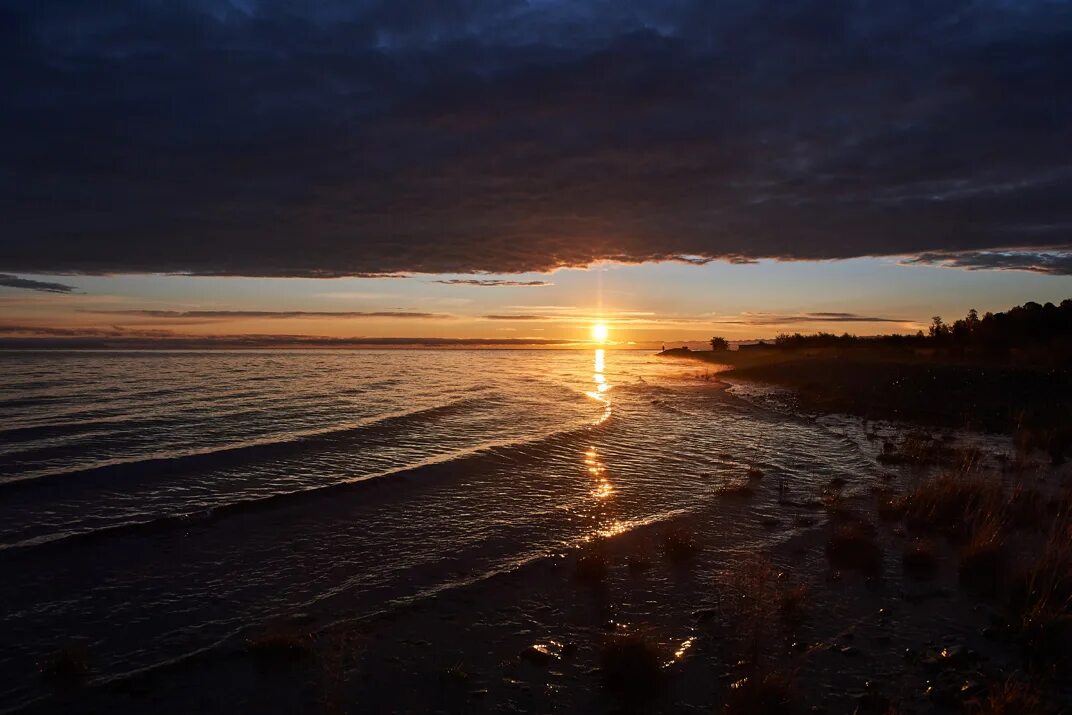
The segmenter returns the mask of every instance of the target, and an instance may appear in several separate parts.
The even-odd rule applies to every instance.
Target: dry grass
[[[956,447],[927,434],[919,433],[906,434],[899,442],[886,441],[883,445],[883,451],[877,458],[880,463],[891,465],[910,465],[920,467],[938,465],[959,468],[964,468],[974,464],[979,460],[980,454],[976,449],[968,447]]]
[[[988,508],[974,520],[970,528],[970,537],[961,550],[958,573],[961,584],[985,595],[996,595],[1001,587],[1003,579],[1003,550],[1005,538],[1006,523],[1001,509]]]
[[[806,618],[810,601],[808,588],[779,570],[764,557],[755,557],[719,574],[717,585],[717,600],[723,623],[732,625],[727,641],[739,659],[749,664],[753,675],[767,671],[766,662],[778,652],[779,634],[784,631],[787,635]]]
[[[1049,456],[1051,464],[1055,466],[1063,464],[1069,454],[1072,454],[1072,426],[1066,423],[1045,427],[1034,427],[1026,425],[1022,422],[1015,435],[1015,444],[1020,462],[1026,461],[1035,450],[1044,451]]]
[[[1027,486],[1021,481],[1014,486],[1007,500],[1007,511],[1011,526],[1018,529],[1026,529],[1031,530],[1040,528],[1047,520],[1047,508],[1046,501],[1041,493],[1036,488]]]
[[[1006,492],[998,480],[966,473],[945,473],[921,482],[901,500],[906,523],[916,531],[944,534],[962,542],[958,575],[963,586],[986,596],[1007,596],[1012,613],[1011,630],[1024,646],[1030,664],[1053,674],[1067,673],[1072,660],[1072,496],[1067,496],[1052,519],[1044,496],[1035,488],[1020,482]],[[1015,530],[1035,529],[1045,534],[1045,540],[1027,552],[1007,557],[1008,544]],[[918,540],[904,556],[906,574],[918,560],[920,568],[930,560],[920,552]],[[1010,578],[1007,567],[1014,561],[1028,562],[1017,578]]]
[[[1005,497],[999,481],[965,472],[947,472],[922,481],[902,497],[899,505],[903,512],[906,524],[916,530],[929,533],[940,533],[955,538],[966,538],[971,535],[969,527],[989,512],[1003,509]]]
[[[720,574],[718,600],[724,623],[732,625],[727,642],[736,651],[735,656],[745,664],[744,677],[730,685],[723,695],[722,711],[728,715],[774,715],[790,712],[793,702],[791,677],[773,665],[781,650],[779,635],[783,632],[787,635],[806,617],[809,603],[808,589],[779,570],[765,557],[756,557]]]
[[[1039,558],[1027,569],[1023,579],[1023,594],[1018,605],[1020,634],[1032,658],[1040,664],[1059,670],[1067,670],[1072,660],[1072,499],[1066,499],[1054,522]]]
[[[1033,684],[1017,678],[1010,678],[1002,683],[991,688],[986,695],[967,703],[967,712],[971,715],[1035,715],[1047,711],[1040,697],[1038,688]]]

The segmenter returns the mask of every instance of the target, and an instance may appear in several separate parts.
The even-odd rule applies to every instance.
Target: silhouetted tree
[[[981,318],[975,309],[970,309],[965,317],[948,324],[939,316],[934,316],[926,333],[919,331],[914,335],[888,335],[869,337],[860,337],[848,334],[838,335],[821,332],[809,335],[782,333],[773,341],[776,348],[788,350],[810,348],[839,348],[861,346],[898,347],[902,348],[936,346],[956,351],[977,350],[993,353],[1005,352],[1012,348],[1042,344],[1059,343],[1072,347],[1072,299],[1065,299],[1058,305],[1029,302],[1000,313],[987,312]]]
[[[932,322],[929,331],[929,336],[933,339],[937,341],[943,340],[950,335],[951,331],[950,327],[944,323],[941,316],[932,316]]]
[[[712,351],[717,352],[727,351],[729,348],[729,343],[724,337],[716,336],[710,339],[710,343]]]

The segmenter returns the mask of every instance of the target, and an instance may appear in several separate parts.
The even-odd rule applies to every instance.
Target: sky
[[[0,1],[0,345],[171,345],[183,339],[289,345],[316,335],[328,341],[463,344],[557,345],[588,339],[593,322],[605,322],[620,345],[701,340],[716,334],[740,341],[789,332],[914,333],[937,315],[950,317],[1072,297],[1072,3],[1056,0],[822,0],[391,0],[292,2],[269,0],[118,0],[109,3]]]

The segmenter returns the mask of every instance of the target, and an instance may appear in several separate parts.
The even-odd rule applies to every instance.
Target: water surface
[[[874,474],[875,464],[852,440],[806,419],[762,409],[696,377],[707,368],[661,360],[641,351],[366,351],[110,353],[0,353],[0,604],[0,706],[15,706],[36,692],[35,661],[72,640],[88,645],[99,678],[118,676],[217,646],[272,618],[302,613],[325,619],[358,618],[557,553],[600,535],[612,535],[707,504],[718,487],[754,466],[795,488]],[[726,548],[753,548],[727,526]]]

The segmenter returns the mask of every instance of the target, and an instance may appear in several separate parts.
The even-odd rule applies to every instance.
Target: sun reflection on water
[[[595,446],[588,449],[585,453],[584,463],[595,484],[590,494],[597,499],[606,499],[612,496],[614,492],[613,486],[606,474],[606,466],[600,461]]]
[[[609,476],[607,466],[602,460],[596,446],[590,445],[583,454],[583,464],[591,482],[590,493],[592,510],[590,517],[595,523],[593,536],[610,537],[625,530],[624,524],[618,520],[612,505],[615,488]],[[608,392],[611,386],[606,379],[606,351],[601,348],[594,351],[593,378],[594,388],[586,393],[589,397],[603,404],[603,412],[594,424],[599,425],[606,421],[612,413],[612,404]]]
[[[596,420],[595,424],[600,424],[606,421],[610,416],[612,412],[612,406],[609,398],[605,393],[611,388],[605,377],[605,349],[595,349],[594,360],[593,375],[594,389],[587,392],[586,395],[591,398],[604,404],[604,409],[600,417]]]

